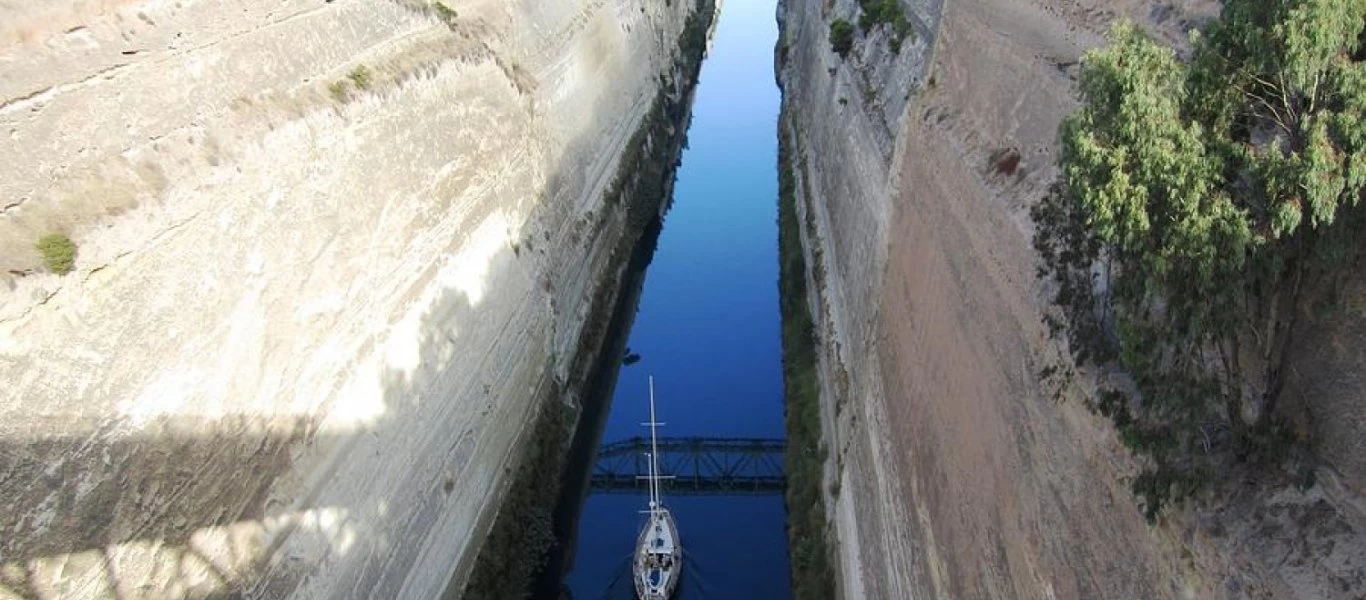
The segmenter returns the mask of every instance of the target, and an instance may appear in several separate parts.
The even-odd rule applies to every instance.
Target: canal
[[[703,64],[674,197],[646,275],[639,306],[627,342],[631,359],[621,367],[601,430],[602,445],[648,434],[639,424],[648,420],[647,377],[654,375],[661,437],[720,439],[780,438],[784,437],[779,307],[778,303],[776,129],[780,98],[773,76],[773,50],[777,35],[773,1],[729,0],[723,4],[709,54]],[[677,598],[738,599],[790,597],[784,502],[780,490],[756,493],[666,493],[665,500],[677,519],[687,565]],[[632,598],[630,558],[643,518],[645,492],[593,490],[582,503],[563,584],[575,599]]]

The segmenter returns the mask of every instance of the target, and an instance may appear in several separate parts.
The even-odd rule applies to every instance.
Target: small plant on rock
[[[434,11],[441,20],[449,26],[452,26],[458,17],[458,13],[443,2],[435,2],[432,6]]]
[[[44,264],[51,272],[61,275],[68,273],[73,270],[76,253],[76,246],[68,237],[62,234],[54,233],[46,235],[39,239],[35,246],[41,255]]]
[[[329,94],[338,102],[343,102],[347,99],[349,91],[349,83],[345,80],[340,80],[332,83],[328,86]]]
[[[832,50],[842,57],[846,57],[852,47],[854,32],[854,28],[852,24],[846,20],[842,19],[837,19],[831,23],[829,35]]]
[[[348,79],[353,83],[356,88],[363,90],[369,89],[373,82],[372,75],[369,69],[365,66],[361,65],[352,70],[348,75]]]

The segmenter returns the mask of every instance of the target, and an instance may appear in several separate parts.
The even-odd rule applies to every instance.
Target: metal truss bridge
[[[781,494],[784,487],[783,456],[786,441],[779,439],[744,438],[665,437],[657,440],[661,475],[671,477],[661,481],[663,491],[670,495],[713,495]],[[591,474],[590,487],[595,492],[620,493],[643,493],[647,490],[648,456],[651,441],[646,437],[635,437],[600,446]]]

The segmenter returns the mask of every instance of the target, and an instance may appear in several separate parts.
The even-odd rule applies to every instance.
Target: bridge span
[[[672,478],[661,481],[666,495],[690,495],[781,494],[784,488],[783,455],[785,441],[781,439],[749,438],[664,437],[657,440],[661,474]],[[648,471],[649,437],[629,438],[601,446],[591,472],[590,485],[592,492],[621,493],[645,493],[647,486],[644,477]]]

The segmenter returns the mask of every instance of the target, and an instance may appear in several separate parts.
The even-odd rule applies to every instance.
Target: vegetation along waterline
[[[821,427],[816,348],[817,334],[808,303],[806,265],[800,236],[793,154],[784,127],[780,124],[778,161],[779,183],[779,275],[786,432],[788,437],[784,464],[787,483],[786,500],[794,598],[824,599],[834,597],[834,577],[828,545],[824,496],[821,488],[827,453]]]

